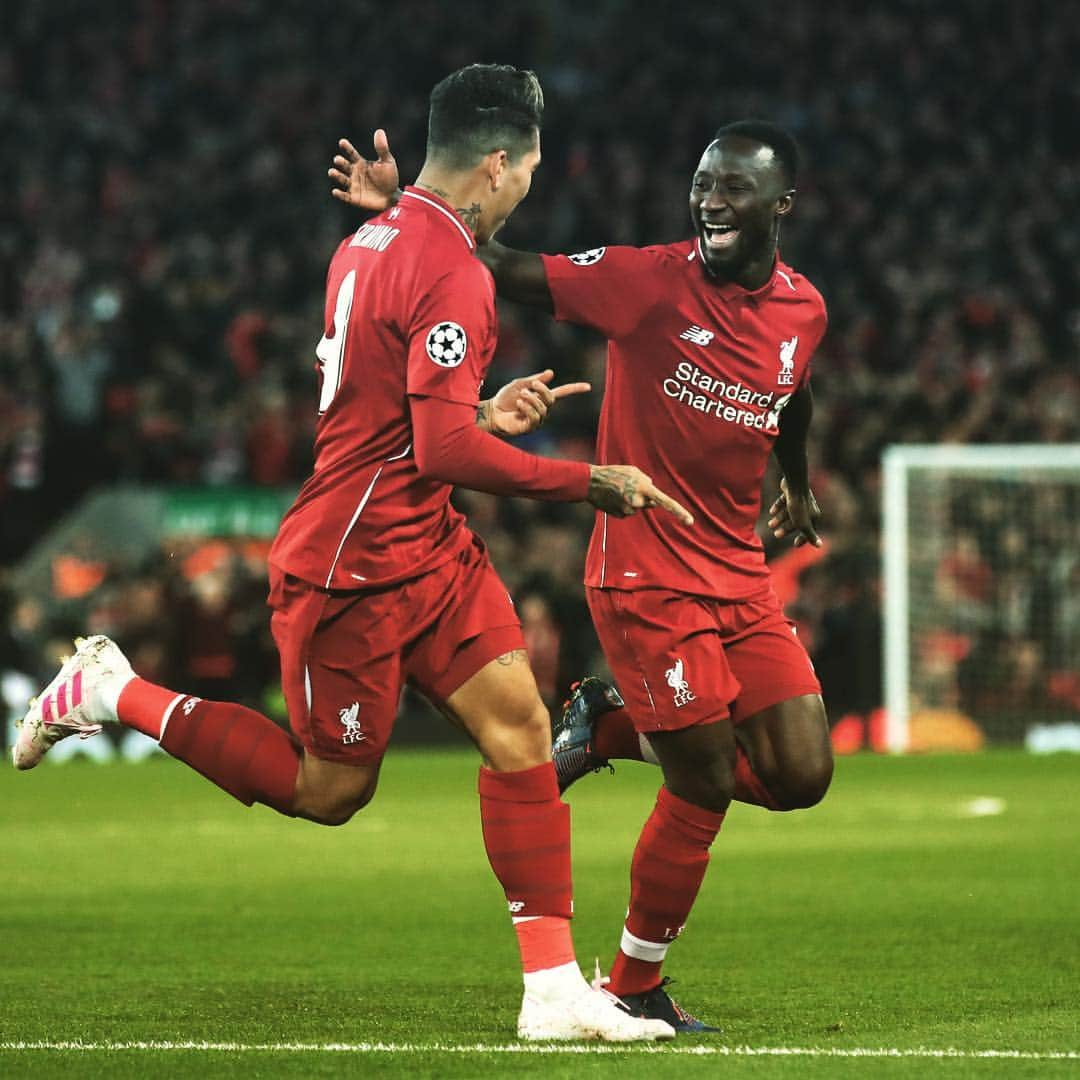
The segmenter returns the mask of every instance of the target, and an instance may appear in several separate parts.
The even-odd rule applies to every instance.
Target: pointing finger
[[[695,522],[692,514],[677,501],[654,486],[650,484],[643,493],[646,497],[647,503],[658,506],[672,513],[685,525],[691,525]]]
[[[556,399],[591,391],[591,384],[587,382],[574,382],[576,383],[564,384],[558,387],[552,388],[552,395]]]

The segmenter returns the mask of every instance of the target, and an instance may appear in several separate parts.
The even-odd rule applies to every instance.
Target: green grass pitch
[[[515,946],[503,900],[482,853],[475,788],[476,759],[466,752],[390,752],[377,799],[348,826],[330,830],[242,807],[181,766],[163,758],[136,765],[47,764],[29,775],[0,773],[0,1077],[496,1076],[991,1077],[1080,1075],[1080,758],[996,752],[973,757],[844,758],[826,802],[812,811],[781,815],[736,805],[717,841],[701,898],[667,965],[681,1001],[725,1032],[657,1050],[594,1048],[541,1053],[512,1038],[520,990]],[[577,947],[582,965],[610,964],[625,909],[628,864],[637,833],[651,806],[659,774],[646,766],[625,764],[616,775],[587,777],[573,791]],[[898,1056],[838,1056],[861,1050],[898,1051]],[[193,1043],[231,1044],[232,1049],[176,1046]],[[1015,1057],[979,1057],[982,1051],[1018,1052]],[[805,1054],[749,1053],[784,1048]]]

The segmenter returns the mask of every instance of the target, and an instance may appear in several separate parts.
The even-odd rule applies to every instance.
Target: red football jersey
[[[490,273],[475,256],[475,240],[446,203],[429,193],[409,186],[396,206],[367,222],[341,244],[330,263],[327,284],[324,339],[319,343],[320,395],[314,470],[281,524],[269,558],[280,569],[319,587],[352,589],[382,586],[414,577],[453,557],[470,539],[462,517],[449,503],[451,485],[420,476],[414,460],[409,394],[474,405],[497,341],[494,287]]]
[[[687,528],[669,514],[655,511],[621,519],[598,513],[587,559],[586,585],[621,589],[664,588],[735,601],[757,592],[769,581],[762,545],[754,530],[760,509],[762,480],[784,405],[809,376],[810,359],[825,332],[826,316],[822,297],[806,279],[778,260],[770,280],[755,292],[713,279],[705,269],[696,239],[663,246],[599,248],[573,256],[543,256],[557,319],[591,326],[609,339],[606,386],[598,433],[597,462],[635,464],[695,515],[695,524]]]

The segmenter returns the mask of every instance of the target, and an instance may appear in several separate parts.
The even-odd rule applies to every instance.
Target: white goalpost
[[[1033,731],[1080,722],[1080,445],[910,445],[889,447],[883,455],[883,504],[884,668],[887,745],[893,753],[912,749],[915,729],[932,732],[936,717],[951,717],[990,742],[1023,743]]]

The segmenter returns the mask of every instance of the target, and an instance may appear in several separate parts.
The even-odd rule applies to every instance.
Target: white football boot
[[[569,992],[545,995],[526,989],[518,1021],[518,1037],[531,1041],[599,1040],[606,1042],[647,1042],[674,1039],[675,1029],[664,1020],[636,1018],[630,1015],[617,997],[602,989],[594,989],[582,979],[580,985]]]
[[[85,739],[100,732],[104,722],[116,722],[116,703],[121,690],[134,675],[130,663],[115,643],[103,634],[75,641],[76,653],[66,660],[57,675],[31,704],[21,724],[12,755],[16,769],[27,770],[35,767],[52,746],[63,739],[76,734]]]

